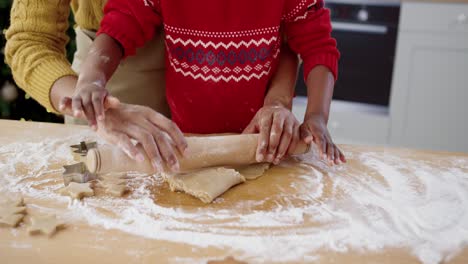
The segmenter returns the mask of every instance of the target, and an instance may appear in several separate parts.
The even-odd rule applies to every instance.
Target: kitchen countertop
[[[0,227],[0,259],[5,263],[201,263],[230,256],[251,263],[291,262],[342,263],[468,263],[468,158],[468,154],[463,154],[345,145],[341,146],[348,158],[348,164],[331,169],[318,160],[315,152],[286,161],[270,170],[260,179],[236,186],[211,204],[206,205],[188,195],[169,191],[168,186],[157,177],[129,174],[127,179],[131,192],[123,198],[110,197],[97,187],[95,197],[86,198],[82,201],[73,201],[57,193],[63,184],[60,166],[76,162],[78,158],[70,153],[68,146],[83,140],[93,139],[94,135],[85,127],[41,123],[0,120],[0,195],[21,194],[25,199],[28,215],[18,229]],[[28,235],[29,215],[54,214],[66,222],[66,228],[50,238]]]

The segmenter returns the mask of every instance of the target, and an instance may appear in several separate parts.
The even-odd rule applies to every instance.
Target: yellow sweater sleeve
[[[50,98],[50,90],[55,81],[65,76],[76,75],[66,57],[66,45],[69,39],[65,32],[69,27],[68,22],[68,18],[70,11],[70,0],[14,0],[11,12],[11,21],[9,29],[6,32],[7,43],[5,48],[6,62],[11,67],[16,83],[49,111],[56,112],[51,103]]]

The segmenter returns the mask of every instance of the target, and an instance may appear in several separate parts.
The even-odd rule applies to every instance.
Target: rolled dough
[[[268,163],[260,163],[258,164],[254,164],[246,166],[233,168],[237,171],[247,180],[254,180],[260,177],[269,169],[271,165]]]
[[[245,178],[240,173],[233,169],[218,167],[214,168],[202,169],[194,172],[177,174],[162,174],[163,178],[167,181],[172,191],[182,191],[198,198],[205,203],[209,203],[235,185],[244,182]]]
[[[129,191],[128,186],[127,188],[126,183],[123,179],[122,181],[113,183],[103,183],[103,185],[106,191],[106,193],[112,196],[117,197],[122,197],[125,193]]]
[[[258,164],[255,164],[233,168],[217,167],[203,169],[192,172],[177,174],[162,174],[163,178],[167,181],[171,190],[184,192],[193,196],[205,203],[211,203],[216,198],[221,195],[235,185],[245,182],[247,180],[254,180],[262,176],[271,166],[269,163],[262,163]]]
[[[130,190],[126,184],[127,173],[109,173],[107,174],[101,175],[99,178],[99,183],[105,190],[106,194],[108,194],[115,197],[121,197]]]

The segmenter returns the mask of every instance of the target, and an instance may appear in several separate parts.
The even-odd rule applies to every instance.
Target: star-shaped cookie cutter
[[[83,141],[78,144],[74,145],[72,145],[69,147],[75,150],[73,152],[81,155],[82,156],[86,156],[87,153],[90,149],[98,147],[96,142],[85,142]]]
[[[81,162],[76,164],[63,166],[65,170],[63,174],[64,185],[67,186],[72,182],[80,183],[84,183],[97,179],[97,174],[91,173],[87,168],[85,162]]]

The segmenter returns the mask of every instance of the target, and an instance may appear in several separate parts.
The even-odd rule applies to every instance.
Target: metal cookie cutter
[[[87,153],[89,149],[95,148],[97,147],[97,143],[95,142],[85,142],[83,141],[78,144],[69,146],[74,150],[73,152],[81,155],[82,156],[86,156]]]
[[[96,174],[89,172],[85,164],[86,163],[81,162],[76,164],[63,166],[65,170],[63,173],[63,178],[65,186],[67,186],[72,182],[80,183],[84,183],[97,179],[97,174]]]

